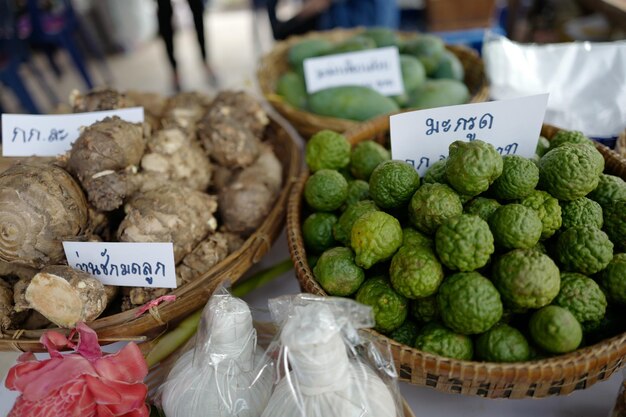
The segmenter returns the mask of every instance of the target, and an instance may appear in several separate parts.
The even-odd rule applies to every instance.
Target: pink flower
[[[8,389],[21,392],[8,417],[107,417],[119,416],[128,417],[148,417],[149,413],[145,402],[147,388],[143,381],[148,372],[145,360],[136,344],[130,343],[115,354],[103,356],[95,332],[83,323],[78,323],[76,329],[80,336],[77,346],[63,335],[53,331],[46,332],[39,341],[47,348],[51,358],[46,360],[38,361],[32,353],[25,353],[18,358],[19,363],[12,367],[7,376],[5,384]],[[58,350],[67,346],[75,349],[75,353],[63,355]]]

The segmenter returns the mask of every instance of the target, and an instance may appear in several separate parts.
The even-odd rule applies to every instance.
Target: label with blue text
[[[31,156],[55,156],[63,154],[70,150],[72,144],[79,137],[81,127],[86,127],[109,116],[117,116],[126,121],[136,123],[144,123],[144,109],[140,107],[129,108],[105,111],[69,114],[49,115],[2,114],[2,155],[10,157]]]
[[[303,65],[307,92],[311,94],[323,89],[341,86],[367,86],[384,95],[390,96],[404,94],[404,89],[398,47],[384,47],[370,50],[331,55],[306,59]]]
[[[514,154],[529,158],[534,156],[546,110],[548,93],[526,97],[497,101],[435,108],[399,114],[390,117],[391,150],[393,159],[406,161],[414,166],[421,176],[436,162],[447,158],[449,145],[458,140],[467,141],[480,140],[492,144],[502,156]]]
[[[95,276],[104,284],[108,285],[159,288],[176,288],[176,278],[173,243],[140,243],[118,242],[63,242],[64,249],[68,263],[72,268],[83,271]]]

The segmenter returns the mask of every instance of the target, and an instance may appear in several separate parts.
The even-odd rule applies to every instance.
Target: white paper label
[[[68,263],[72,268],[86,272],[95,276],[103,283],[107,285],[160,288],[176,288],[176,277],[173,247],[173,243],[139,243],[117,242],[63,242],[64,249]]]
[[[386,47],[371,50],[347,53],[306,59],[303,64],[307,90],[310,94],[320,90],[332,87],[355,85],[369,87],[384,95],[400,95],[404,93],[404,89],[398,50],[396,47]]]
[[[136,123],[144,123],[144,111],[142,107],[135,107],[115,110],[71,114],[53,115],[2,114],[2,150],[3,156],[55,156],[63,154],[71,149],[71,145],[79,136],[81,127],[90,125],[109,116],[117,116],[126,121]]]
[[[443,107],[399,114],[390,117],[391,150],[393,159],[406,161],[414,166],[421,176],[435,162],[447,158],[449,145],[458,140],[471,141],[477,139],[493,144],[502,156],[514,154],[529,158],[534,156],[546,110],[548,94],[543,94],[507,100]]]

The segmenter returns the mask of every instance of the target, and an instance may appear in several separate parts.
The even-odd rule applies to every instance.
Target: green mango
[[[459,81],[464,81],[464,68],[461,62],[455,54],[447,50],[443,54],[440,61],[438,66],[432,76],[439,79],[446,78],[453,79]]]
[[[376,43],[376,47],[380,47],[399,46],[400,41],[397,35],[394,31],[387,28],[381,27],[377,27],[373,28],[366,29],[361,35],[371,39]]]
[[[318,56],[323,55],[333,48],[333,45],[330,41],[322,39],[307,39],[299,42],[290,47],[287,53],[287,60],[294,70],[300,70],[305,59]]]
[[[466,85],[458,81],[450,79],[441,79],[431,80],[429,79],[420,87],[410,92],[407,106],[411,108],[421,109],[455,105],[467,103],[470,98],[470,94]]]
[[[332,87],[319,91],[309,96],[309,108],[312,112],[320,115],[352,120],[358,121],[362,121],[370,119],[376,116],[399,111],[399,107],[392,99],[385,96],[368,87],[358,86],[343,86],[339,87]]]
[[[331,50],[327,52],[327,55],[337,54],[344,53],[360,51],[376,48],[376,44],[374,40],[365,36],[357,35],[335,45]]]
[[[293,71],[288,71],[282,75],[277,81],[276,89],[276,93],[284,97],[285,101],[296,108],[306,109],[308,97],[304,79],[301,74],[299,74]]]
[[[420,35],[404,42],[401,48],[401,53],[415,56],[421,61],[425,68],[428,76],[434,73],[445,50],[445,45],[442,39],[434,35]]]
[[[405,91],[411,91],[421,86],[426,80],[426,71],[422,63],[415,57],[408,55],[400,55],[400,60],[402,76]]]

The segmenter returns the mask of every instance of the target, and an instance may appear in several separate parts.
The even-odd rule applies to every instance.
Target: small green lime
[[[368,212],[378,210],[378,208],[372,200],[362,200],[348,206],[344,212],[341,215],[333,228],[333,234],[335,239],[346,246],[350,246],[351,242],[351,234],[354,223],[360,216]]]
[[[550,141],[546,138],[540,135],[536,149],[536,155],[540,157],[542,156],[549,150],[550,146]]]
[[[446,173],[446,159],[441,160],[437,161],[432,165],[428,168],[424,175],[423,183],[438,183],[447,184]]]
[[[613,258],[606,268],[601,272],[599,280],[601,285],[605,289],[610,300],[612,300],[620,304],[626,304],[626,253],[617,253]]]
[[[565,353],[573,351],[579,346],[582,340],[582,329],[580,324],[572,313],[566,309],[555,305],[550,305],[537,310],[531,317],[529,323],[530,334],[534,342],[541,348],[552,353]]]
[[[328,130],[322,130],[312,136],[306,145],[305,154],[306,162],[312,172],[316,172],[322,169],[339,169],[348,166],[350,159],[350,144],[342,134]]]
[[[483,219],[483,220],[488,221],[490,216],[498,209],[501,205],[497,200],[483,197],[478,196],[480,197],[476,197],[467,203],[464,207],[464,212],[468,214],[472,214],[477,215]]]
[[[311,208],[320,211],[333,211],[339,208],[343,204],[347,197],[348,193],[348,184],[344,177],[338,172],[334,170],[323,169],[318,171],[309,177],[306,182],[304,192],[304,196],[306,201]]]
[[[437,355],[450,358],[462,360],[471,360],[473,356],[473,347],[472,340],[468,336],[456,333],[441,325],[433,323],[429,323],[419,332],[415,342],[415,347],[420,350]]]
[[[530,348],[528,342],[522,333],[514,327],[502,323],[496,325],[486,332],[479,336],[476,342],[476,355],[479,359],[490,362],[519,362],[529,360],[530,356]]]
[[[442,263],[449,268],[453,270],[466,271],[472,271],[486,265],[495,249],[494,246],[494,238],[487,223],[482,219],[476,215],[462,214],[458,216],[446,219],[436,231],[435,240],[436,251]]]
[[[404,227],[403,230],[403,241],[402,246],[420,246],[427,247],[434,250],[434,243],[432,239],[420,232],[411,227]]]
[[[436,294],[427,297],[414,300],[411,300],[410,305],[410,314],[417,322],[422,323],[427,323],[439,320],[440,316],[438,307],[437,302]]]
[[[605,315],[607,303],[606,297],[597,283],[590,278],[584,275],[576,273],[561,273],[561,286],[560,291],[553,303],[570,311],[581,324],[584,328],[593,328]]]
[[[374,169],[381,163],[391,159],[391,156],[389,151],[379,144],[370,140],[368,141],[361,142],[352,149],[350,156],[350,167],[352,175],[356,178],[363,180],[368,181]]]
[[[419,231],[431,236],[444,220],[461,214],[463,210],[463,206],[457,193],[448,186],[443,184],[436,183],[434,184],[425,184],[416,191],[410,200],[409,209],[409,218],[413,226]]]
[[[338,296],[348,296],[356,292],[364,281],[365,275],[363,270],[354,263],[354,253],[349,248],[341,247],[335,247],[324,252],[318,260],[313,270],[315,278],[322,287],[329,295]]]
[[[449,184],[458,192],[470,196],[475,196],[487,190],[492,183],[501,175],[503,168],[503,161],[501,156],[495,148],[490,144],[477,139],[469,142],[459,141],[453,142],[449,147],[449,156],[446,165],[446,177]]]
[[[391,160],[380,163],[372,172],[369,183],[370,187],[370,196],[380,208],[387,209],[404,206],[411,198],[411,197],[419,187],[420,183],[420,177],[416,170],[410,165],[403,161]]]
[[[602,207],[596,202],[583,196],[582,198],[565,202],[561,202],[562,218],[562,228],[566,229],[571,227],[588,225],[602,228],[603,224],[603,216]]]
[[[597,187],[587,195],[587,197],[599,203],[603,207],[608,206],[611,202],[622,199],[626,199],[626,183],[621,177],[606,174],[602,174],[600,177],[599,182]]]
[[[541,240],[546,239],[554,235],[561,226],[562,224],[562,211],[558,200],[545,191],[534,190],[526,197],[520,201],[521,204],[535,210],[541,219],[542,225]]]
[[[536,245],[541,237],[542,229],[542,223],[540,218],[536,211],[521,204],[508,204],[500,207],[489,217],[489,225],[494,238],[497,245],[510,249],[521,248],[530,248]]]
[[[337,221],[337,217],[333,214],[329,213],[319,212],[318,213],[314,213],[307,217],[303,223],[302,230],[303,240],[306,248],[315,253],[320,253],[335,245],[336,242],[333,235],[333,227]]]
[[[350,205],[356,202],[369,199],[369,185],[366,181],[360,180],[353,180],[348,182],[348,192],[347,197],[343,205],[344,209]]]
[[[394,340],[399,343],[410,346],[413,346],[414,343],[419,331],[418,325],[413,321],[407,319],[403,324],[388,335]]]
[[[372,307],[376,324],[375,329],[385,333],[391,332],[401,326],[408,314],[408,301],[402,296],[395,292],[388,281],[383,277],[378,276],[367,279],[360,287],[355,297],[357,302],[367,305]]]
[[[438,307],[444,324],[455,332],[468,335],[483,333],[493,326],[501,319],[503,312],[503,306],[500,295],[494,285],[488,279],[476,272],[463,272],[448,276],[442,283],[437,296]]]
[[[354,222],[351,233],[351,245],[356,254],[356,264],[368,270],[375,263],[391,258],[396,251],[402,244],[402,229],[398,220],[392,216],[384,212],[378,211],[371,211],[362,215]]]
[[[433,251],[429,248],[422,246],[402,246],[393,257],[391,263],[389,271],[392,285],[397,292],[410,299],[422,298],[434,294],[437,290],[444,276],[443,268],[437,259]]]
[[[539,180],[539,168],[530,160],[517,155],[507,155],[502,158],[503,162],[503,167],[502,174],[494,181],[489,190],[489,192],[498,199],[510,200],[523,198],[530,194],[532,190],[536,187]]]
[[[594,226],[576,226],[568,229],[559,235],[556,247],[556,251],[558,255],[558,259],[564,270],[571,272],[579,272],[586,275],[592,275],[604,269],[609,263],[613,256],[613,245],[606,233]]]

